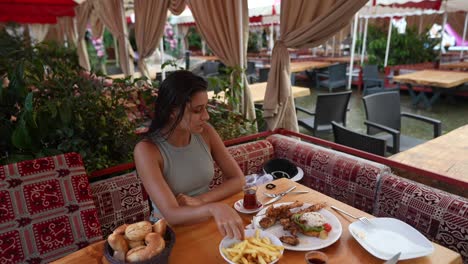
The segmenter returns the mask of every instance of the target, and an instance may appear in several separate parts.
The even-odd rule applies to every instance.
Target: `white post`
[[[353,26],[353,35],[351,49],[351,55],[349,69],[348,85],[347,88],[348,90],[351,89],[352,78],[354,62],[354,52],[356,44],[357,33],[357,29],[358,23],[357,25],[358,17],[358,13],[356,13],[355,16]]]
[[[463,34],[463,43],[464,43],[466,39],[466,35],[468,20],[468,12],[466,12],[465,15],[465,20]],[[463,56],[463,48],[460,52],[460,59],[461,59],[465,58]]]
[[[164,43],[163,38],[161,38],[160,43],[161,62],[161,67],[164,63]],[[166,76],[165,74],[165,70],[161,68],[161,79],[162,77],[161,81],[163,81],[164,80]]]
[[[365,19],[364,32],[362,45],[361,54],[361,65],[363,65],[364,61],[365,54],[366,50],[367,34],[368,28],[368,18],[366,17]]]
[[[243,54],[244,47],[243,42],[243,18],[242,5],[242,1],[238,1],[239,7],[239,13],[240,17],[239,18],[239,26],[238,24],[239,32],[240,36],[239,37],[240,53],[239,51],[240,57],[240,64],[239,66],[243,69],[245,66]],[[245,117],[246,113],[246,104],[244,101],[244,80],[242,76],[241,75],[242,80],[241,82],[240,99],[241,105],[240,107],[241,111],[244,115]],[[232,84],[234,87],[234,83],[237,81],[235,80],[234,79]],[[237,106],[238,111],[239,110],[239,106]]]
[[[443,41],[445,29],[446,24],[447,20],[447,11],[445,10],[443,18],[442,28],[441,32],[441,36],[439,48],[440,48],[439,53],[439,62],[443,61],[442,60]]]
[[[125,58],[120,58],[120,59],[125,61],[127,69],[130,70],[131,66],[134,66],[129,64],[134,62],[130,62],[129,50],[130,46],[127,46],[127,43],[130,44],[128,40],[128,35],[126,19],[123,0],[122,2],[121,0],[121,12],[123,27],[123,32],[124,36],[126,36],[124,40],[124,43],[121,43],[122,46],[123,44],[125,48],[124,51],[125,51],[124,54]],[[133,77],[132,75],[132,79],[133,81]],[[132,74],[134,74],[133,71]]]
[[[205,56],[206,54],[206,43],[204,39],[201,40],[202,48],[202,55]]]
[[[342,54],[342,47],[343,43],[342,45],[343,39],[343,30],[340,30],[340,34],[339,41],[340,39],[339,43],[340,41],[339,48],[339,56],[343,55]]]
[[[119,57],[118,46],[117,39],[114,35],[113,37],[114,47],[115,64],[115,66],[119,66]]]
[[[273,35],[274,27],[273,21],[270,26],[269,42],[269,50],[271,53],[274,45]]]
[[[328,54],[328,40],[324,43],[325,49],[325,55],[327,58]]]
[[[390,17],[389,20],[389,25],[387,38],[386,53],[385,51],[384,67],[388,66],[387,65],[389,52],[390,46],[391,37],[392,29],[392,21],[393,17]]]

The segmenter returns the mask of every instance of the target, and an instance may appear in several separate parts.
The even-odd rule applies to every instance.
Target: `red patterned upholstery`
[[[369,161],[340,152],[324,148],[320,146],[300,141],[296,139],[280,135],[273,135],[266,138],[272,143],[275,150],[275,157],[288,159],[304,170],[304,177],[301,183],[320,192],[350,205],[361,210],[371,213],[374,207],[377,182],[382,172],[389,171],[387,166]]]
[[[389,173],[382,176],[378,190],[377,203],[376,209],[374,215],[380,217],[392,217],[397,218],[409,224],[418,230],[428,238],[441,245],[449,248],[460,253],[464,259],[464,263],[468,263],[468,199],[464,198],[399,177]]]
[[[91,183],[92,197],[98,211],[98,217],[101,224],[103,236],[106,237],[113,232],[114,229],[124,223],[132,223],[148,219],[150,211],[147,195],[143,188],[142,184],[135,171],[126,174]]]
[[[239,165],[245,176],[246,175],[258,173],[262,170],[264,163],[272,158],[274,150],[272,145],[269,141],[265,140],[256,141],[228,147],[228,151],[234,158]],[[210,185],[210,189],[222,183],[222,173],[220,169],[215,162],[215,174],[213,179]]]
[[[87,176],[80,155],[75,153],[67,154],[27,161],[6,165],[0,168],[0,263],[46,263],[64,256],[94,242],[102,239],[101,228],[97,216],[96,209],[92,200]]]

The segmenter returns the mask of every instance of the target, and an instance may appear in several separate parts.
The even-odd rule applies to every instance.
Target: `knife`
[[[395,264],[397,263],[400,256],[401,252],[398,253],[391,258],[382,264]]]
[[[293,186],[287,190],[276,197],[271,199],[265,203],[264,204],[264,205],[268,205],[273,203],[283,198],[283,196],[284,196],[295,189],[296,187],[297,186]]]

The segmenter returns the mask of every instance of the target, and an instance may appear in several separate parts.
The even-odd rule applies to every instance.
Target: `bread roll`
[[[129,249],[132,249],[139,246],[145,246],[145,244],[144,240],[135,241],[129,240],[128,241]]]
[[[153,232],[159,233],[163,238],[166,232],[167,221],[164,219],[159,219],[153,226]]]
[[[165,247],[165,242],[163,238],[160,234],[151,232],[146,235],[145,240],[146,246],[141,246],[131,249],[127,254],[125,259],[129,262],[145,261],[153,257],[162,252]]]
[[[109,234],[108,240],[107,238],[109,244],[112,248],[115,251],[119,251],[124,253],[124,255],[126,254],[129,249],[129,248],[128,244],[123,235],[119,234],[114,234],[114,233],[110,235]]]
[[[146,235],[151,232],[152,232],[152,226],[150,222],[148,221],[142,221],[132,224],[130,224],[125,230],[125,236],[130,240],[135,241],[144,240]]]
[[[125,234],[125,231],[128,226],[128,224],[124,224],[116,228],[113,232],[115,234],[123,234],[121,235]]]

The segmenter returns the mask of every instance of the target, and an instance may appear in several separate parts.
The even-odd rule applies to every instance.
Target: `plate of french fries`
[[[221,242],[219,246],[220,255],[229,263],[234,264],[252,264],[256,263],[265,264],[271,264],[276,263],[283,254],[284,250],[283,244],[276,236],[258,229],[247,229],[245,232],[245,237],[242,241],[237,239],[225,237]]]

